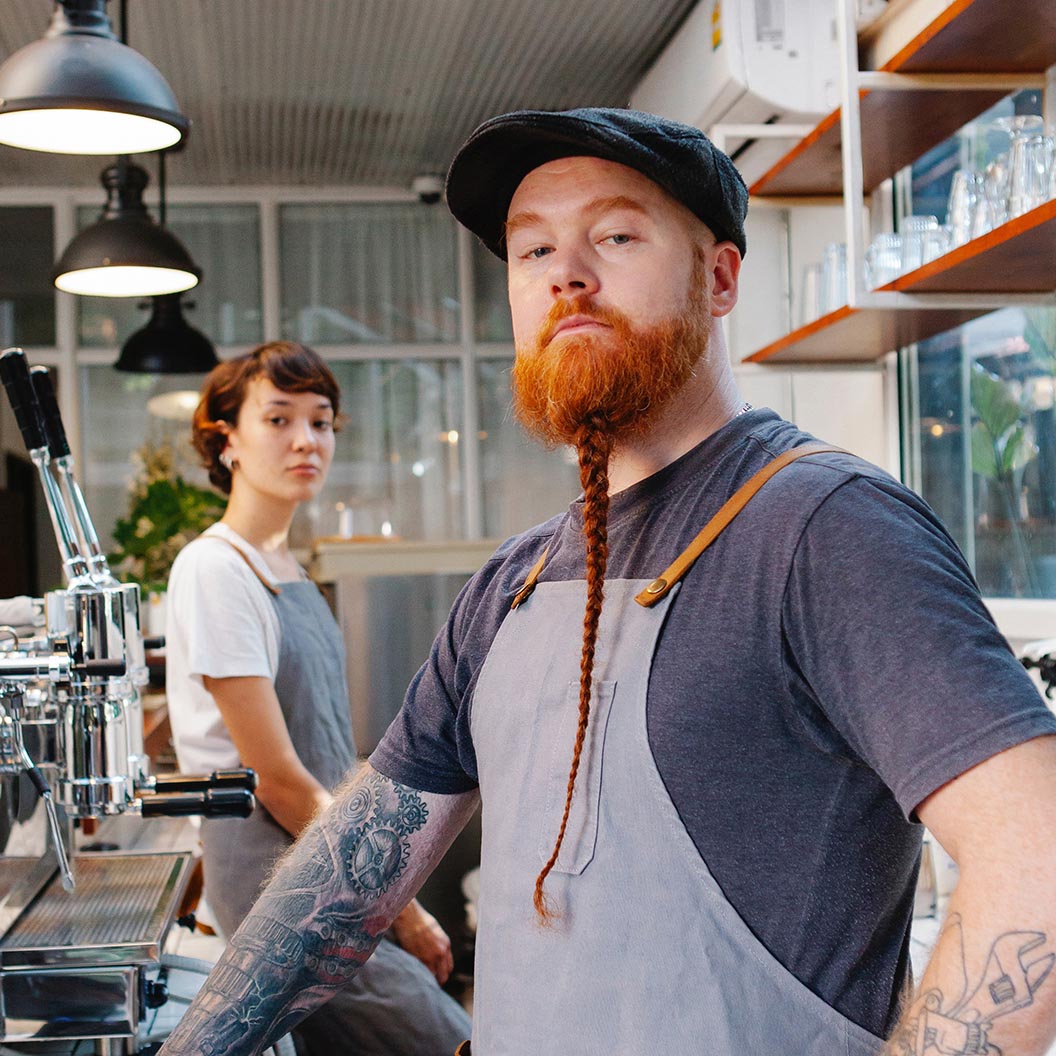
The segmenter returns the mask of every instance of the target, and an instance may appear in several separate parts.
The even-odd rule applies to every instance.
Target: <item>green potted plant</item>
[[[985,480],[993,490],[997,515],[1003,522],[1012,546],[1012,584],[1017,596],[1037,596],[1038,586],[1029,547],[1023,531],[1021,508],[1024,469],[1038,453],[1027,425],[1026,410],[1004,381],[975,363],[971,368],[970,389],[973,418],[971,437],[972,470]]]
[[[133,454],[133,460],[138,466],[131,485],[128,513],[116,522],[112,532],[117,548],[107,557],[115,576],[126,582],[138,582],[144,595],[159,605],[175,558],[182,548],[223,514],[227,500],[215,492],[189,483],[175,470],[173,449],[169,444],[154,445],[147,443]]]

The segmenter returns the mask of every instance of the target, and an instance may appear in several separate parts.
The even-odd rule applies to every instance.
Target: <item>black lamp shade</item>
[[[212,344],[207,337],[187,323],[182,312],[181,293],[153,297],[152,316],[146,325],[131,335],[123,345],[115,368],[126,372],[171,374],[178,373],[206,373],[219,363]]]
[[[189,253],[176,236],[153,220],[142,201],[142,195],[147,183],[147,173],[138,165],[126,163],[108,167],[102,174],[102,181],[108,192],[108,201],[99,220],[78,234],[68,245],[53,269],[53,281],[60,290],[83,295],[124,296],[151,296],[188,290],[197,284],[200,273]]]
[[[129,154],[168,148],[184,140],[191,122],[180,112],[173,92],[158,70],[144,57],[115,38],[106,15],[105,0],[66,0],[58,4],[47,36],[18,50],[0,68],[0,143],[27,149],[76,154]]]

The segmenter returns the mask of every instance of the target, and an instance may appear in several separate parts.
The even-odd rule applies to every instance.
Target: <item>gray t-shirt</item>
[[[1056,732],[1056,720],[996,630],[957,546],[921,498],[877,468],[848,454],[823,454],[798,461],[775,476],[686,576],[662,630],[651,670],[647,706],[649,740],[659,772],[703,860],[752,931],[782,964],[823,999],[869,1030],[887,1036],[908,966],[908,938],[921,834],[912,812],[936,788],[995,753],[1037,735]],[[476,768],[469,718],[476,677],[515,592],[546,545],[551,547],[541,581],[585,578],[581,502],[566,513],[504,543],[463,590],[371,764],[398,782],[431,792],[456,793],[476,787]],[[766,409],[741,415],[673,464],[611,498],[608,578],[652,579],[682,551],[734,490],[779,453],[814,439]]]

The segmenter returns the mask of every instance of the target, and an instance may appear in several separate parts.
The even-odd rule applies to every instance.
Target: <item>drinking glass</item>
[[[933,215],[913,215],[904,217],[900,225],[902,240],[901,271],[905,273],[915,270],[938,254],[935,250],[937,246],[936,240],[939,230],[938,218]]]
[[[1008,133],[1010,137],[1007,167],[1006,206],[1005,220],[1031,210],[1043,200],[1043,181],[1037,170],[1039,158],[1039,147],[1034,141],[1042,134],[1044,126],[1042,118],[1038,115],[1022,114],[995,119],[995,127]]]
[[[822,289],[822,273],[823,267],[821,263],[813,263],[804,268],[798,307],[797,326],[804,326],[818,318],[823,313],[821,297]]]
[[[994,127],[1008,133],[1010,136],[1023,135],[1038,135],[1044,130],[1044,121],[1040,115],[1026,114],[1018,114],[996,118],[993,123]]]
[[[825,247],[822,265],[821,282],[822,295],[821,300],[822,314],[827,314],[847,303],[847,269],[846,244],[833,242]]]
[[[1039,135],[1013,135],[1009,155],[1008,214],[1010,218],[1024,214],[1042,203],[1047,195],[1047,176],[1044,163],[1044,138]]]
[[[986,227],[977,233],[984,233],[1004,223],[1008,218],[1007,211],[1008,189],[1008,153],[1003,153],[994,158],[986,168],[984,176],[984,195],[986,203]]]
[[[1041,162],[1043,171],[1042,184],[1044,200],[1056,199],[1056,135],[1047,135],[1042,137],[1041,154]]]
[[[901,273],[902,265],[902,237],[896,233],[881,233],[874,237],[865,254],[865,274],[867,287],[874,289],[884,285],[891,281]]]
[[[972,238],[973,221],[978,201],[982,194],[982,179],[979,173],[973,170],[963,169],[954,173],[948,205],[947,223],[950,229],[952,247],[960,246]]]

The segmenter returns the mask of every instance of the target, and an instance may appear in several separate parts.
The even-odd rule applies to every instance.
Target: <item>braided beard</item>
[[[562,817],[552,853],[536,880],[533,900],[540,923],[548,924],[557,914],[542,888],[558,857],[566,831],[589,718],[594,656],[603,601],[604,578],[607,563],[608,465],[615,443],[643,434],[663,407],[682,389],[708,347],[707,299],[702,260],[696,260],[689,304],[682,315],[649,328],[636,328],[623,313],[594,304],[588,296],[555,303],[534,342],[527,349],[518,348],[513,374],[515,411],[520,421],[550,445],[573,443],[577,451],[584,502],[587,590],[580,669],[579,717]],[[560,320],[573,315],[590,315],[611,329],[554,339]]]

